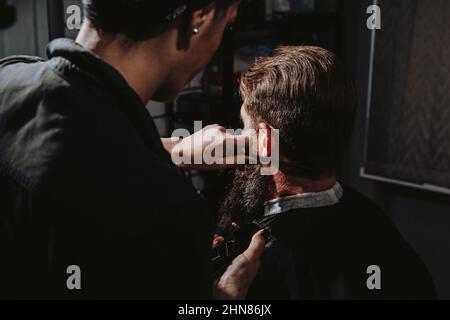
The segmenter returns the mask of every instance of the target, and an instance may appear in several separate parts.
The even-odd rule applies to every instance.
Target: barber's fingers
[[[220,236],[216,236],[213,240],[212,248],[214,249],[218,247],[221,243],[225,241],[224,237]]]
[[[223,146],[223,152],[226,158],[231,157],[235,164],[243,164],[256,163],[258,158],[257,157],[257,143],[254,142],[255,140],[254,136],[249,133],[245,131],[240,135],[236,135],[228,134],[224,135]]]
[[[248,249],[242,254],[236,257],[218,281],[214,283],[214,294],[217,299],[243,299],[246,297],[248,290],[256,275],[260,266],[260,262],[259,258],[265,247],[265,241],[263,235],[263,229],[254,235]]]
[[[248,261],[252,263],[254,262],[258,262],[260,257],[264,250],[266,243],[266,242],[263,235],[264,234],[264,230],[260,230],[254,235],[250,244],[246,251],[243,254]]]

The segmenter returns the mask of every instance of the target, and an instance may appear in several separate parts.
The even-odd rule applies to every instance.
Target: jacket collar
[[[61,38],[50,42],[47,48],[47,53],[50,66],[64,78],[68,78],[69,83],[71,76],[79,77],[81,74],[83,79],[88,79],[109,93],[114,100],[117,101],[117,105],[132,124],[139,134],[149,147],[161,155],[166,162],[168,156],[161,143],[157,129],[151,117],[137,93],[130,87],[124,77],[112,66],[93,53],[87,50],[71,39]]]
[[[322,192],[312,193],[307,193],[290,196],[276,199],[265,202],[265,217],[275,215],[286,212],[291,210],[303,208],[315,208],[331,206],[339,203],[343,195],[343,190],[340,184],[337,181],[333,188]]]

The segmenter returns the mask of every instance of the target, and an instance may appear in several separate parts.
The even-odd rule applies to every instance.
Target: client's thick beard
[[[264,203],[268,200],[272,199],[274,194],[274,186],[273,177],[261,175],[261,166],[246,166],[236,170],[232,186],[219,211],[219,227],[226,230],[231,228],[232,222],[241,225],[250,222],[263,216],[264,212]]]

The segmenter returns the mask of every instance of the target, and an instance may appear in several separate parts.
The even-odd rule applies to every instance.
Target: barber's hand
[[[161,139],[165,148],[171,155],[173,160],[175,156],[181,157],[185,159],[190,159],[189,163],[175,163],[178,167],[186,169],[205,170],[219,170],[238,166],[248,162],[247,147],[243,148],[238,148],[238,146],[248,146],[249,138],[245,133],[241,135],[232,135],[227,133],[224,127],[217,125],[210,125],[181,140],[177,138]],[[210,154],[212,150],[218,150],[222,150],[221,163],[206,163],[204,157],[205,153]],[[232,147],[235,152],[227,158],[226,148]],[[195,159],[200,160],[200,163],[196,163]]]
[[[252,240],[248,249],[242,254],[235,258],[231,265],[227,269],[220,279],[217,280],[214,285],[214,298],[222,300],[244,300],[249,289],[259,269],[260,263],[260,257],[265,247],[265,241],[263,235],[263,229],[253,236]]]

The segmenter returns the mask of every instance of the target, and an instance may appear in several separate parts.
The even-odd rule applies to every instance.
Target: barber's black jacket
[[[140,99],[116,70],[70,40],[62,39],[49,44],[49,61],[28,57],[12,57],[0,61],[0,297],[89,297],[206,298],[210,296],[210,286],[207,280],[210,234],[208,217],[203,204],[189,184],[171,163],[170,158],[163,149],[154,124]],[[71,264],[81,268],[81,290],[69,290],[66,283],[76,283],[66,272]]]

